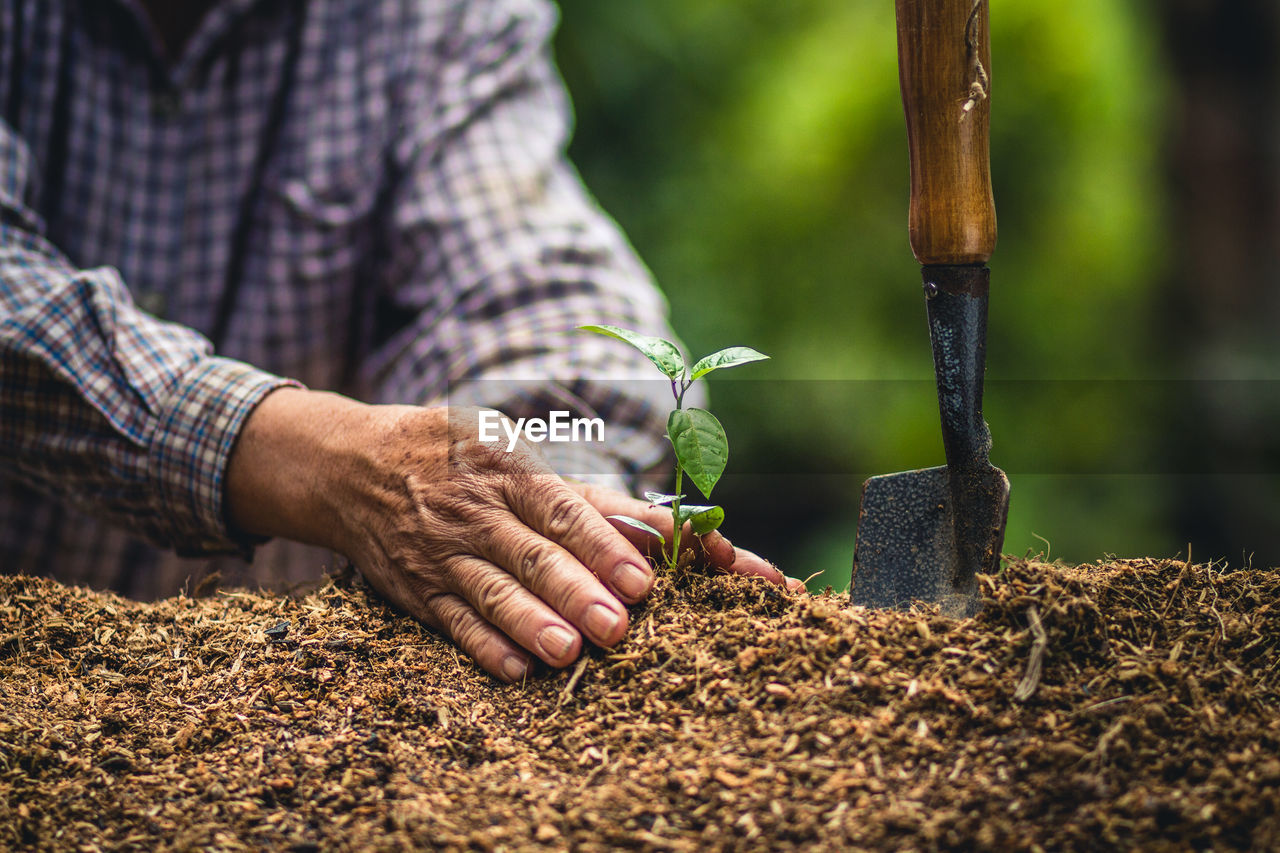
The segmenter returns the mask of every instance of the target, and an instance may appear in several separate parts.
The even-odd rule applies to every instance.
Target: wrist
[[[234,528],[252,535],[286,538],[347,553],[348,540],[345,486],[350,483],[351,453],[360,446],[358,436],[369,434],[373,407],[337,394],[282,387],[264,398],[245,421],[231,454],[227,467],[225,500],[228,520]]]

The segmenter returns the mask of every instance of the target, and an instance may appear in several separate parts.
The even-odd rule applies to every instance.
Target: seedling
[[[645,496],[653,506],[670,506],[674,530],[670,550],[664,536],[649,524],[629,516],[615,515],[608,517],[655,536],[661,544],[666,565],[673,570],[679,558],[683,526],[688,522],[694,535],[702,536],[715,530],[724,522],[725,512],[720,506],[684,504],[683,477],[688,477],[708,501],[726,466],[728,457],[728,442],[722,425],[710,411],[695,407],[684,408],[683,402],[685,394],[695,381],[716,370],[767,359],[766,355],[748,347],[739,346],[723,349],[700,359],[690,367],[676,345],[663,339],[608,325],[588,325],[580,329],[616,338],[637,348],[669,379],[676,407],[668,416],[667,434],[676,455],[674,495],[646,491]]]

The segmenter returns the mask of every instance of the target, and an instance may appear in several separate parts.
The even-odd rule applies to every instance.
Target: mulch
[[[686,571],[664,574],[617,649],[592,651],[573,670],[540,673],[522,685],[499,686],[432,633],[381,605],[357,580],[334,581],[304,598],[229,590],[144,604],[30,577],[0,577],[0,847],[25,849],[556,850],[877,849],[1275,849],[1280,843],[1280,572],[1147,559],[1074,567],[1015,559],[982,584],[985,607],[975,619],[949,619],[930,611],[879,612],[849,607],[845,595],[797,596],[764,584]]]

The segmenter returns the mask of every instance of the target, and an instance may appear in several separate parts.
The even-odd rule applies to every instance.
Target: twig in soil
[[[584,656],[579,661],[564,688],[557,704],[562,705],[571,698],[573,692],[584,672],[587,666],[589,659]]]
[[[1099,768],[1106,759],[1110,744],[1123,732],[1127,721],[1123,719],[1117,721],[1100,736],[1093,750],[1085,756],[1091,759]]]
[[[1043,659],[1047,646],[1048,637],[1040,619],[1039,613],[1035,605],[1030,605],[1027,612],[1030,628],[1034,638],[1025,674],[1015,690],[1014,697],[1015,701],[1023,702],[1030,698],[1034,693],[1041,678]]]
[[[1210,586],[1213,596],[1213,600],[1209,606],[1209,610],[1216,618],[1219,625],[1220,633],[1210,645],[1210,652],[1216,652],[1218,648],[1227,638],[1227,632],[1224,619],[1218,608],[1219,594],[1212,572],[1214,565],[1211,561],[1206,567],[1206,572],[1210,581]]]
[[[608,747],[606,746],[603,751],[599,762],[587,775],[579,786],[579,792],[589,787],[600,773],[607,769],[609,762]]]
[[[1051,543],[1047,538],[1033,532],[1032,531],[1032,536],[1045,544],[1044,559],[1045,562],[1050,562],[1051,558]]]
[[[1174,601],[1188,572],[1191,568],[1190,562],[1184,562],[1182,569],[1174,582],[1166,602],[1160,614],[1161,621],[1163,620]]]
[[[1261,687],[1277,668],[1280,667],[1280,657],[1277,657],[1275,661],[1264,671],[1255,684],[1255,688]]]
[[[1113,705],[1132,700],[1134,697],[1130,695],[1116,697],[1098,702],[1088,706],[1080,710],[1076,715],[1081,715]]]

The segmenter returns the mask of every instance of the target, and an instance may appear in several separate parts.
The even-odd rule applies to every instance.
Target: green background
[[[592,191],[624,229],[670,299],[675,329],[695,357],[724,346],[746,343],[772,355],[772,361],[716,375],[710,393],[733,447],[728,472],[715,498],[726,506],[728,535],[776,560],[791,576],[821,573],[810,586],[847,586],[861,478],[943,461],[918,267],[907,245],[907,148],[897,78],[893,3],[843,0],[563,0],[557,59],[575,102],[578,129],[570,153]],[[1142,7],[1116,1],[995,3],[992,18],[992,170],[1001,237],[993,260],[986,414],[996,440],[992,459],[1010,472],[1014,487],[1005,552],[1044,552],[1076,562],[1114,555],[1174,555],[1187,547],[1169,513],[1167,471],[1151,461],[1165,401],[1155,329],[1149,308],[1158,298],[1170,240],[1161,132],[1169,85],[1165,62]]]

